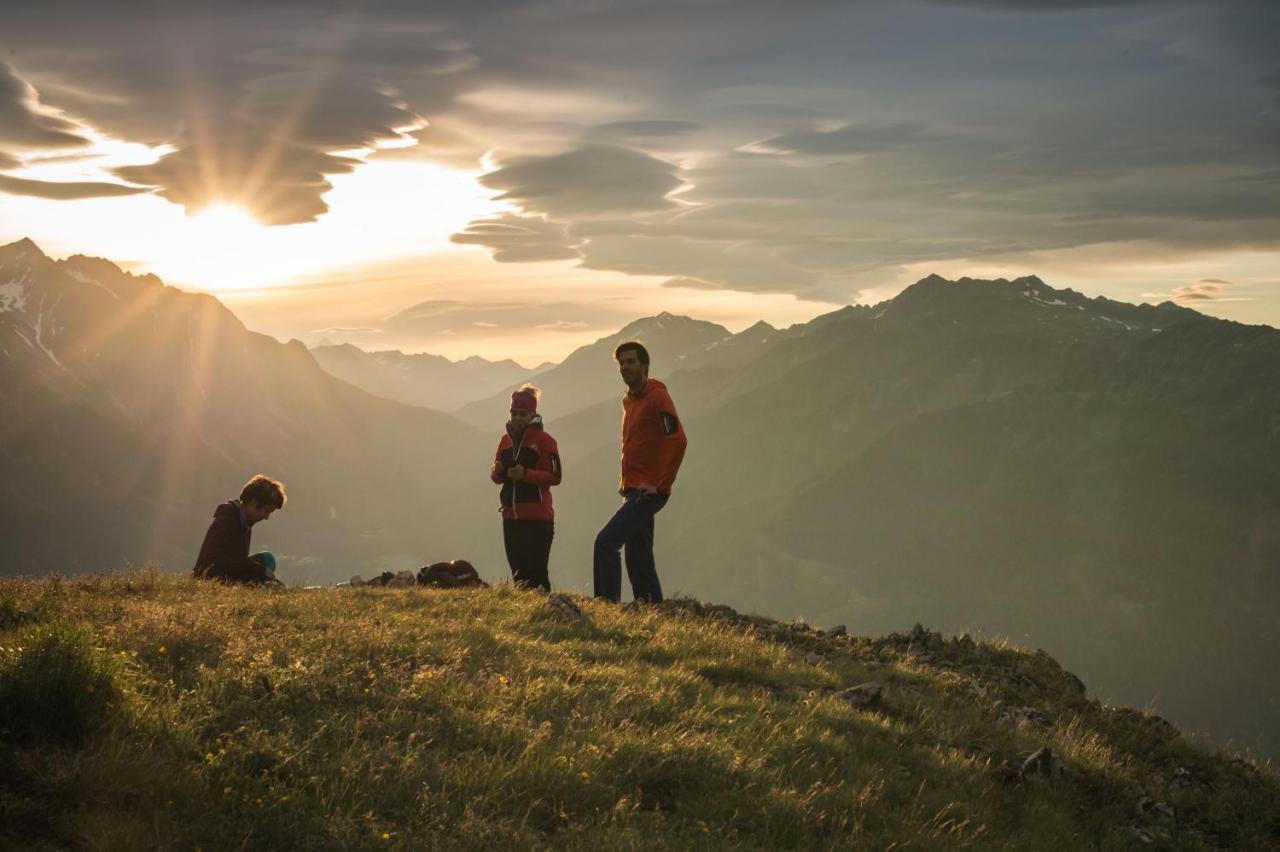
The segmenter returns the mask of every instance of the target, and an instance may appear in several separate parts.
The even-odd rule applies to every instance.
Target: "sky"
[[[545,0],[240,2],[48,2],[9,5],[0,15],[0,244],[30,236],[50,255],[95,254],[185,288],[214,292],[252,328],[281,338],[537,362],[556,359],[636,318],[668,310],[742,329],[761,319],[783,327],[851,303],[877,303],[923,276],[1040,277],[1051,285],[1134,302],[1171,300],[1236,321],[1280,325],[1280,10],[1278,2],[1107,2],[1103,0],[925,0],[769,3],[758,0]]]

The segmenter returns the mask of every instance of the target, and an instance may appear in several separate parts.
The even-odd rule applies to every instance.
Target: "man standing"
[[[275,574],[275,558],[269,551],[249,555],[252,526],[269,518],[273,512],[283,507],[286,497],[283,484],[262,475],[256,475],[245,484],[238,499],[219,504],[203,541],[193,569],[193,576],[228,583],[278,583]]]
[[[650,358],[646,349],[640,342],[628,341],[617,345],[614,354],[620,374],[628,389],[623,399],[623,408],[620,491],[624,503],[597,535],[594,546],[594,595],[617,603],[621,594],[621,563],[619,551],[625,548],[627,572],[636,601],[661,602],[663,596],[654,561],[654,516],[666,505],[687,445],[687,439],[666,386],[662,382],[648,377]]]

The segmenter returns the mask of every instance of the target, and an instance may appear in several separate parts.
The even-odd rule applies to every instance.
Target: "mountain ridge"
[[[376,398],[325,373],[299,341],[284,343],[251,331],[214,297],[165,286],[154,277],[130,275],[108,262],[82,258],[55,263],[27,241],[0,252],[0,280],[19,281],[28,303],[22,312],[0,311],[0,387],[10,407],[0,429],[0,458],[8,475],[0,493],[0,529],[11,543],[0,559],[0,573],[39,570],[85,571],[105,553],[140,563],[152,557],[171,564],[192,557],[213,506],[233,495],[252,473],[268,470],[299,491],[292,502],[304,511],[285,514],[266,531],[280,552],[281,564],[299,573],[424,558],[434,544],[455,553],[483,525],[479,519],[443,506],[424,522],[415,505],[430,501],[430,481],[406,477],[405,467],[457,478],[468,503],[485,499],[487,484],[463,475],[467,459],[485,453],[488,441],[451,416]],[[378,493],[394,493],[413,498],[379,506]],[[372,542],[360,533],[383,530]],[[476,554],[491,562],[488,548]]]
[[[509,383],[523,381],[537,374],[539,368],[529,369],[510,359],[491,361],[474,355],[454,362],[444,356],[427,353],[406,354],[398,350],[367,350],[349,344],[313,346],[310,351],[322,368],[331,374],[377,396],[427,408],[445,411],[454,411],[465,404],[487,396]]]

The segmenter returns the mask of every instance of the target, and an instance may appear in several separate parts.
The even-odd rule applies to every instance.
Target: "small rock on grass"
[[[842,700],[859,709],[871,709],[881,705],[883,684],[877,681],[857,685],[834,693],[834,697]]]
[[[1024,778],[1037,776],[1041,777],[1056,778],[1061,777],[1065,772],[1065,767],[1061,760],[1056,757],[1048,746],[1043,746],[1028,756],[1023,762],[1019,771],[1019,777]]]
[[[587,621],[588,617],[577,603],[561,593],[554,593],[548,596],[546,603],[556,617],[566,621]]]

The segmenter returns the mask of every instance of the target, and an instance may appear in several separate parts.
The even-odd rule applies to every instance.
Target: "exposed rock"
[[[1023,762],[1019,771],[1019,777],[1024,778],[1035,777],[1060,778],[1065,772],[1065,765],[1052,752],[1048,746],[1043,746],[1028,756]]]
[[[1019,727],[1045,726],[1049,723],[1044,714],[1036,708],[1031,706],[1004,705],[998,700],[991,705],[996,712],[999,719],[1010,722]]]
[[[1143,796],[1138,802],[1136,809],[1137,815],[1158,824],[1171,826],[1176,823],[1176,814],[1173,808],[1165,802],[1156,801],[1148,796]]]
[[[359,575],[353,575],[348,582],[350,587],[359,587],[367,585],[366,581]]]
[[[847,635],[847,630],[846,625],[840,624],[832,627],[827,630],[826,633],[831,636],[843,636]]]
[[[1197,782],[1190,770],[1184,767],[1176,767],[1168,781],[1173,790],[1184,790],[1197,786]]]
[[[854,686],[834,693],[835,698],[845,701],[855,708],[862,709],[871,709],[881,705],[883,684],[877,681],[873,681]]]
[[[589,621],[588,617],[577,603],[562,593],[554,593],[549,595],[546,602],[547,606],[554,616],[561,620],[573,622]]]
[[[1128,834],[1137,842],[1145,845],[1149,845],[1155,843],[1155,838],[1145,830],[1137,826],[1129,826],[1128,830]]]
[[[394,588],[404,588],[415,587],[417,583],[416,575],[410,571],[400,571],[387,581],[386,586]]]

